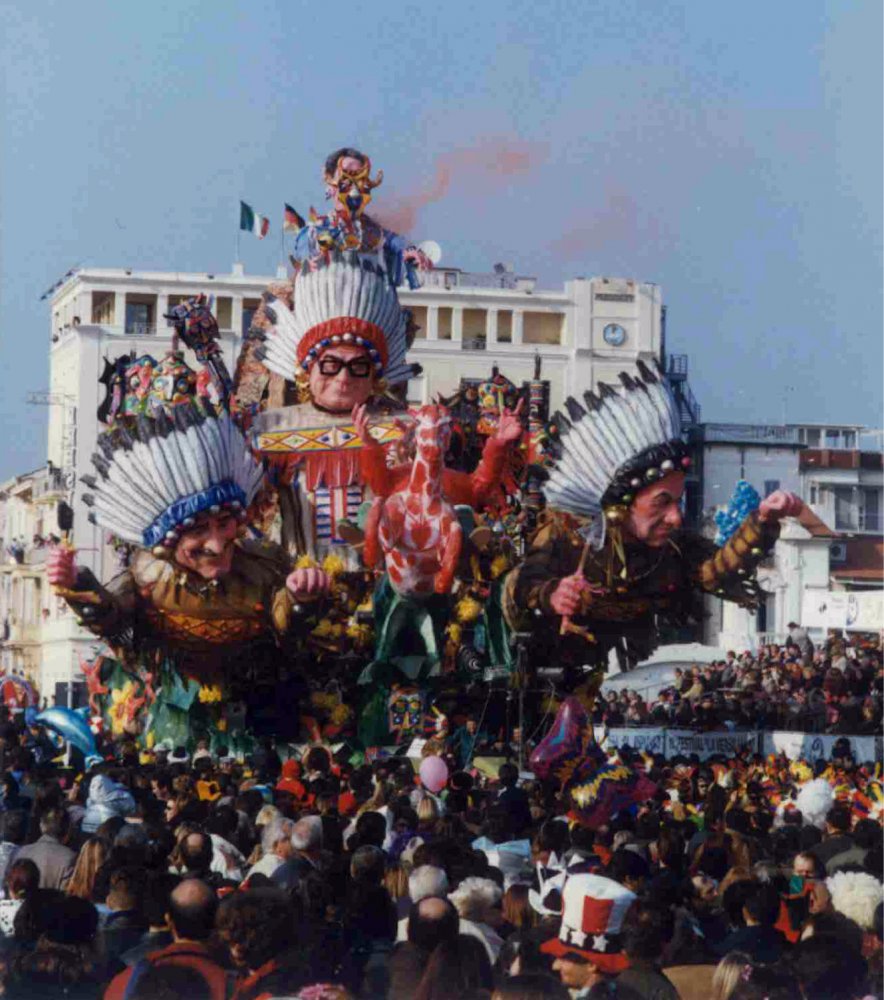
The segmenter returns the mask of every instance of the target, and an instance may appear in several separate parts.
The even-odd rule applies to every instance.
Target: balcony
[[[34,476],[32,484],[32,497],[35,502],[45,502],[64,499],[67,492],[64,475],[61,470],[53,468],[42,471]]]
[[[486,337],[471,337],[469,338],[465,338],[462,342],[462,350],[469,351],[482,351],[486,350]]]

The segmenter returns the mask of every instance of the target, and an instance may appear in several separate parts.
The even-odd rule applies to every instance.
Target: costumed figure
[[[321,559],[336,548],[339,553],[352,535],[344,536],[339,528],[356,520],[364,496],[360,466],[361,439],[353,420],[367,411],[355,409],[381,399],[389,387],[405,381],[418,370],[405,361],[409,314],[400,307],[395,287],[377,257],[336,250],[313,266],[305,264],[295,278],[293,309],[277,296],[265,295],[264,315],[269,323],[259,355],[270,370],[297,384],[303,401],[291,406],[269,409],[255,417],[252,428],[257,448],[277,470],[282,542],[291,551]],[[395,440],[402,434],[391,415],[381,413],[372,423],[370,434],[382,444]]]
[[[561,663],[566,669],[566,685],[573,686],[581,673],[589,674],[582,693],[590,706],[607,666],[609,652],[615,649],[622,668],[631,669],[654,650],[662,624],[683,624],[690,616],[695,593],[707,592],[752,608],[759,593],[754,571],[778,538],[780,518],[799,515],[803,504],[795,495],[778,491],[744,514],[722,547],[682,526],[681,504],[686,470],[690,465],[676,404],[663,376],[639,362],[637,374],[621,373],[622,391],[601,383],[597,393],[585,392],[583,404],[570,397],[566,402],[567,416],[557,413],[549,430],[548,448],[552,461],[543,489],[547,505],[545,519],[533,537],[526,560],[506,579],[505,612],[514,629],[532,631],[533,662]]]
[[[658,787],[642,774],[628,767],[619,758],[611,759],[595,741],[590,717],[578,697],[570,696],[561,705],[549,733],[531,754],[530,761],[533,772],[540,780],[558,783],[571,819],[592,828],[607,823],[616,812],[628,809],[640,802],[652,799]]]
[[[322,575],[311,569],[293,570],[288,556],[277,545],[245,538],[248,510],[262,482],[262,468],[250,452],[243,433],[230,413],[192,399],[122,420],[100,435],[93,461],[97,475],[83,478],[90,490],[82,499],[91,507],[90,518],[128,548],[128,566],[106,586],[75,563],[75,551],[64,545],[54,548],[47,558],[47,578],[73,609],[81,623],[108,643],[117,659],[107,658],[90,680],[90,698],[102,706],[106,731],[114,736],[142,734],[146,741],[167,740],[176,745],[194,741],[197,732],[235,746],[244,713],[249,730],[284,729],[296,699],[291,683],[283,682],[287,645],[323,586]]]
[[[321,216],[311,208],[306,222],[293,208],[286,206],[286,228],[295,234],[294,252],[291,257],[293,263],[307,262],[312,267],[323,256],[335,249],[378,253],[384,257],[386,267],[397,287],[405,277],[411,289],[419,286],[416,270],[433,266],[425,254],[405,238],[383,227],[367,214],[366,210],[373,197],[372,192],[383,182],[383,171],[379,171],[373,180],[371,161],[366,155],[355,149],[344,147],[327,156],[324,168],[325,198],[332,203],[330,213]]]

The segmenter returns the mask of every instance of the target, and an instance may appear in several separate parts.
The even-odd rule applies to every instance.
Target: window
[[[452,340],[452,322],[453,312],[452,307],[439,307],[437,325],[438,339],[443,340]]]
[[[487,312],[483,309],[464,309],[462,323],[462,340],[468,341],[482,340],[484,345],[486,334]]]
[[[816,483],[812,482],[809,487],[809,502],[811,505],[815,505],[819,502],[818,497],[818,487]]]
[[[260,300],[243,298],[243,301],[241,334],[244,339],[247,336],[251,327],[256,313],[260,305]]]
[[[125,333],[130,334],[144,334],[152,332],[152,310],[150,304],[138,302],[127,302],[125,312]]]
[[[817,428],[808,428],[806,432],[807,438],[807,446],[813,448],[818,448],[820,445],[820,430]]]
[[[232,330],[232,310],[233,302],[231,297],[227,296],[220,296],[216,299],[215,308],[215,313],[219,329],[222,330]]]
[[[778,479],[764,480],[764,491],[763,496],[766,497],[780,489],[780,480]]]
[[[529,312],[525,311],[523,319],[523,343],[528,344],[541,344],[556,345],[561,343],[561,336],[564,319],[564,315],[559,313],[551,313]]]
[[[512,343],[512,319],[513,315],[511,311],[501,310],[498,313],[497,339],[500,343]]]
[[[880,510],[880,490],[872,488],[867,488],[862,490],[863,509],[861,527],[866,531],[881,531],[882,526],[882,522]]]
[[[827,429],[825,433],[825,437],[826,447],[836,448],[839,447],[840,437],[839,430]]]
[[[856,449],[856,432],[852,431],[845,431],[843,435],[844,443],[844,447],[847,449]]]
[[[97,324],[112,324],[114,320],[115,300],[115,293],[111,292],[92,292],[92,305],[91,322]]]
[[[416,328],[414,335],[415,339],[426,339],[428,326],[428,310],[426,306],[410,306],[409,308],[412,315],[412,321]]]
[[[856,530],[858,526],[858,514],[854,488],[837,486],[833,489],[835,500],[835,530]]]

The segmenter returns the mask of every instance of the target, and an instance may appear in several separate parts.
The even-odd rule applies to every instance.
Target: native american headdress
[[[637,374],[620,373],[621,391],[599,382],[598,393],[584,392],[584,406],[571,396],[566,401],[567,417],[559,411],[553,418],[548,449],[554,462],[543,489],[549,506],[588,519],[587,537],[594,547],[601,547],[605,537],[605,520],[613,521],[633,500],[638,490],[677,469],[686,469],[691,461],[681,434],[681,423],[676,402],[661,372],[654,373],[640,360]]]
[[[290,380],[309,370],[313,362],[325,348],[348,343],[365,348],[374,365],[376,376],[391,384],[403,382],[418,372],[418,367],[406,363],[408,313],[400,307],[396,290],[378,256],[364,256],[356,251],[336,251],[303,264],[293,280],[294,307],[291,311],[286,304],[269,293],[265,293],[265,311],[272,326],[264,334],[265,342],[258,355],[270,370]]]
[[[91,507],[90,520],[129,543],[148,548],[158,546],[173,548],[180,534],[194,525],[197,515],[229,510],[242,520],[261,483],[262,469],[249,450],[242,432],[228,412],[193,400],[166,409],[158,409],[150,416],[140,415],[101,434],[92,461],[99,475],[82,477],[92,492],[83,495],[84,502]]]

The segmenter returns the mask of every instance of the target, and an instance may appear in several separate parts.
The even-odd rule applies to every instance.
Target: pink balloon
[[[422,760],[419,770],[420,779],[425,788],[432,793],[437,793],[445,787],[449,775],[447,766],[444,760],[437,756],[429,756]]]

